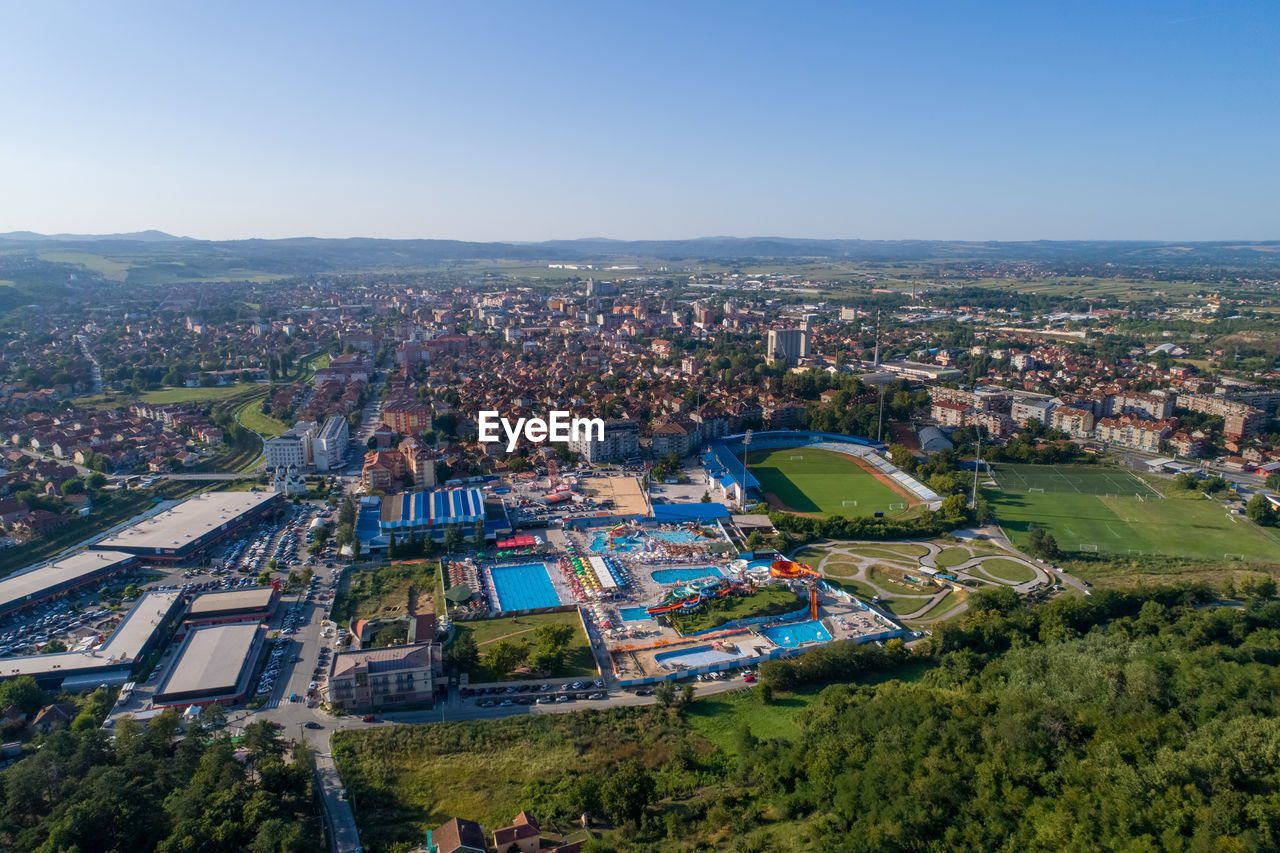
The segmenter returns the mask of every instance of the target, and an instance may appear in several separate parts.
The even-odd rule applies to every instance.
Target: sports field
[[[1280,539],[1241,516],[1229,515],[1221,502],[1187,493],[1164,497],[1159,480],[1148,480],[1126,470],[1097,466],[1053,466],[998,464],[991,473],[999,488],[985,492],[1005,533],[1020,547],[1026,547],[1032,527],[1048,528],[1064,551],[1154,555],[1219,560],[1233,558],[1274,563],[1280,559]]]
[[[909,504],[909,498],[877,477],[851,457],[829,451],[807,447],[799,447],[755,452],[748,455],[748,467],[760,482],[767,501],[775,508],[803,514],[856,516],[871,515],[878,510],[891,515],[903,511]]]

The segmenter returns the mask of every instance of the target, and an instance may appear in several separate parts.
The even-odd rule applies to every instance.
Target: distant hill
[[[734,264],[757,261],[838,260],[858,262],[936,262],[999,261],[1160,269],[1227,268],[1280,269],[1280,241],[1161,242],[1157,241],[973,241],[820,239],[773,237],[710,237],[681,240],[615,240],[601,237],[537,242],[474,242],[426,239],[404,240],[372,238],[302,238],[207,241],[150,231],[106,235],[40,234],[23,231],[0,234],[0,246],[37,252],[78,252],[106,259],[94,269],[125,265],[130,283],[147,284],[187,279],[226,278],[428,268],[468,261],[513,261],[534,265],[550,262],[661,264],[700,261]]]
[[[46,235],[28,231],[19,231],[0,233],[0,240],[27,242],[83,242],[106,241],[158,242],[191,240],[192,238],[175,236],[158,230],[152,229],[138,232],[96,235],[74,234],[58,234]]]

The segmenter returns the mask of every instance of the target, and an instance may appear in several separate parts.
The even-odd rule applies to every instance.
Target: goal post
[[[842,506],[846,507],[853,506],[857,506],[859,501],[855,500],[842,500]]]
[[[1041,487],[1029,487],[1027,491],[1030,493],[1044,493],[1046,488]]]
[[[794,454],[789,456],[789,461],[798,461],[804,459],[804,454]]]
[[[1096,544],[1080,543],[1079,550],[1083,552],[1098,552],[1098,547]]]
[[[903,503],[892,503],[888,505],[888,510],[890,511],[905,510],[907,504]]]

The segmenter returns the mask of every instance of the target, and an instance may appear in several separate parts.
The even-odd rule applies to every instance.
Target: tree
[[[1055,537],[1047,529],[1036,527],[1030,533],[1028,550],[1033,556],[1050,561],[1057,559],[1060,553],[1059,547]]]
[[[659,683],[654,691],[655,698],[660,705],[665,708],[669,707],[674,703],[676,695],[676,689],[673,682],[667,680]]]
[[[444,656],[445,663],[458,673],[474,671],[479,661],[479,652],[471,631],[459,628],[459,632],[445,651]]]
[[[444,547],[447,552],[452,553],[462,549],[464,542],[464,538],[459,524],[452,524],[447,528],[444,539]]]
[[[1276,511],[1268,498],[1260,493],[1256,493],[1249,501],[1246,506],[1246,514],[1248,518],[1257,524],[1267,526],[1272,526],[1276,524]]]
[[[60,488],[61,494],[65,496],[83,494],[86,489],[84,481],[77,478],[72,478],[63,482]]]
[[[95,471],[86,478],[86,484],[88,488],[96,492],[105,487],[108,481],[106,476],[100,471]]]
[[[257,585],[262,586],[270,585],[271,581],[271,571],[263,571],[257,578]]]
[[[485,664],[495,675],[504,676],[527,660],[530,654],[530,648],[524,643],[518,644],[508,640],[500,640],[491,646],[485,656]]]
[[[214,702],[201,709],[200,716],[200,720],[208,728],[219,728],[225,725],[226,719],[225,709],[220,703]]]
[[[617,825],[628,821],[638,823],[653,799],[656,788],[653,778],[637,760],[629,759],[613,765],[605,774],[599,789],[599,801],[604,814]]]
[[[912,452],[902,445],[894,443],[889,445],[888,449],[890,456],[890,461],[897,467],[909,473],[913,471],[918,463],[918,461]]]

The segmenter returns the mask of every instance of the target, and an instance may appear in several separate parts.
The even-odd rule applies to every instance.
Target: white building
[[[316,423],[311,421],[303,421],[297,423],[291,430],[267,440],[264,447],[267,468],[286,469],[291,466],[304,471],[313,465],[313,443],[316,431]]]
[[[312,443],[315,470],[323,472],[340,469],[346,456],[350,438],[347,420],[340,416],[334,415],[327,418],[323,426],[315,436]]]
[[[785,329],[768,331],[767,348],[767,357],[769,361],[779,360],[785,362],[787,366],[792,367],[797,366],[800,360],[809,357],[809,332],[804,329]]]
[[[583,429],[579,437],[568,442],[569,449],[580,454],[583,459],[591,463],[623,461],[639,456],[639,422],[628,420],[612,420],[605,423],[602,439],[595,439],[596,429]]]

